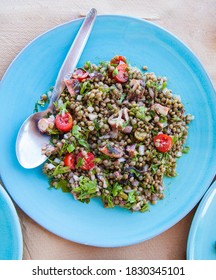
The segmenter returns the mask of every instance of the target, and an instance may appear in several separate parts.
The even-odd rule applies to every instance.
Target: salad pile
[[[64,80],[65,88],[55,106],[54,113],[43,118],[38,122],[38,127],[41,132],[51,135],[51,143],[42,147],[42,151],[48,158],[43,167],[43,172],[48,176],[51,188],[61,189],[66,192],[70,192],[76,200],[88,203],[93,197],[100,197],[105,207],[111,208],[115,206],[119,206],[134,211],[147,211],[150,203],[154,204],[164,197],[164,191],[163,176],[176,177],[176,166],[177,158],[188,152],[189,147],[184,146],[188,133],[188,125],[193,118],[191,114],[185,114],[185,110],[179,96],[175,96],[167,87],[167,79],[163,77],[158,77],[153,73],[147,71],[147,67],[141,70],[129,64],[125,57],[117,55],[108,62],[102,62],[97,65],[88,62],[81,68],[77,68],[69,79]],[[46,102],[48,96],[42,96],[40,103]]]

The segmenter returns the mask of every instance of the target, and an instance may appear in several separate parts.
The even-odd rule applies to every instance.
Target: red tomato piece
[[[62,132],[66,132],[70,131],[73,125],[73,120],[71,114],[69,112],[65,112],[61,114],[58,114],[55,119],[55,124],[57,129]]]
[[[117,65],[121,62],[126,63],[126,58],[123,56],[116,55],[116,56],[111,59],[110,64],[115,65]]]
[[[154,143],[157,150],[164,153],[165,152],[169,151],[171,149],[172,145],[172,139],[169,135],[165,134],[158,134],[158,135],[154,137]]]
[[[79,83],[80,82],[86,79],[87,77],[88,79],[89,74],[88,72],[80,68],[78,68],[72,75],[72,76],[74,79],[78,79]]]
[[[113,76],[116,81],[120,83],[124,83],[128,81],[127,65],[126,63],[122,62],[119,63],[119,64],[113,72],[115,73],[116,70],[117,74]]]
[[[66,155],[64,159],[64,163],[66,167],[67,166],[72,170],[76,169],[75,168],[75,162],[76,158],[74,154],[70,153]]]
[[[78,152],[76,159],[76,163],[80,169],[81,168],[83,170],[89,170],[93,168],[95,164],[94,165],[94,160],[95,158],[93,153],[89,152],[80,152],[79,154]]]

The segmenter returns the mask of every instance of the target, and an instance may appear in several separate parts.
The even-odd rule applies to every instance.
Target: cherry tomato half
[[[57,129],[62,132],[66,132],[70,131],[73,125],[73,120],[71,114],[68,112],[64,112],[66,113],[59,114],[56,116],[55,123]]]
[[[67,166],[72,170],[76,169],[75,168],[75,162],[76,158],[74,154],[70,153],[66,155],[64,159],[64,163],[66,167]]]
[[[89,152],[84,152],[86,153],[81,152],[77,154],[76,161],[77,166],[83,170],[89,170],[93,168],[94,166],[94,160],[95,158],[93,153]]]
[[[74,79],[78,79],[79,83],[80,82],[86,79],[87,77],[88,79],[89,74],[88,72],[80,68],[78,68],[72,75],[72,76]]]
[[[128,75],[127,68],[127,64],[123,62],[120,62],[119,64],[113,72],[115,73],[116,70],[117,74],[113,76],[116,81],[120,83],[124,83],[128,81]]]
[[[170,150],[172,146],[172,139],[169,135],[165,134],[158,134],[158,135],[154,137],[154,143],[157,150],[161,152],[166,152]]]
[[[126,58],[123,56],[116,55],[116,56],[111,59],[110,62],[111,65],[117,65],[121,62],[126,63]]]

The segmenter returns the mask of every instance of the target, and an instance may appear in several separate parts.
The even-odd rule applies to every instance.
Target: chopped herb
[[[145,118],[145,114],[147,110],[148,109],[144,106],[141,106],[137,108],[136,117],[139,119],[144,120]]]
[[[61,135],[58,134],[53,134],[52,136],[51,134],[50,143],[54,145],[55,145],[55,143],[59,140],[59,136]]]
[[[118,75],[118,69],[116,67],[112,73],[113,77],[117,75]]]
[[[140,211],[143,212],[145,212],[149,210],[149,205],[147,203],[142,206]]]
[[[90,178],[83,176],[81,176],[79,182],[79,187],[74,188],[73,191],[74,192],[79,194],[78,197],[78,199],[84,202],[88,203],[91,197],[92,197],[96,196],[97,192],[97,181],[95,180],[90,180]]]
[[[132,203],[136,202],[135,191],[130,191],[132,192],[129,192],[127,201],[131,203]]]
[[[79,168],[79,167],[83,166],[84,162],[84,159],[80,157],[79,157],[77,161],[76,167]]]
[[[185,146],[182,150],[182,154],[183,153],[187,154],[188,153],[190,149],[189,146]]]
[[[67,107],[70,103],[71,102],[67,101],[66,102],[61,104],[59,108],[60,113],[62,114],[66,112],[67,112]]]
[[[78,139],[78,143],[88,149],[89,149],[89,145],[88,142],[83,139]]]
[[[162,90],[166,88],[167,86],[167,82],[165,80],[162,84],[161,88]]]
[[[70,153],[74,151],[76,147],[75,146],[73,143],[69,144],[67,147],[67,151]]]
[[[111,144],[107,144],[106,147],[108,150],[111,150],[112,148]]]
[[[55,128],[50,129],[47,131],[49,135],[59,135],[59,133],[60,133],[58,129],[54,127]]]
[[[88,142],[84,139],[84,135],[83,135],[80,133],[81,129],[78,125],[74,125],[76,126],[73,126],[72,131],[72,135],[77,139],[78,143],[88,149],[89,149],[89,147]],[[87,129],[85,132],[84,130],[85,136],[87,138],[89,132]]]
[[[100,156],[101,161],[102,160],[104,160],[109,159],[110,161],[110,157],[108,155],[102,154]]]
[[[146,86],[148,90],[151,86],[151,88],[155,88],[156,86],[156,82],[152,81],[153,80],[149,80],[146,82]]]
[[[117,196],[120,191],[122,191],[122,186],[117,182],[116,182],[113,187],[112,191],[112,195],[115,196]]]
[[[81,84],[80,94],[83,95],[87,93],[87,92],[91,90],[91,88],[90,81],[86,81],[82,83]]]
[[[108,87],[99,87],[99,90],[104,93],[108,93],[110,90],[110,88]]]
[[[159,152],[157,154],[158,159],[161,160],[162,160],[163,156],[163,153]]]
[[[70,192],[70,190],[68,186],[68,182],[65,180],[60,180],[54,183],[54,187],[57,189],[61,188],[63,192]]]
[[[155,194],[153,193],[155,193],[155,188],[152,184],[151,187],[151,193]]]
[[[118,103],[122,103],[126,96],[126,93],[123,93],[118,101]]]
[[[159,91],[165,89],[167,85],[166,81],[165,81],[161,84],[162,83],[155,81],[149,80],[146,82],[146,86],[149,90],[149,88],[153,88],[157,91]]]
[[[151,169],[153,174],[156,174],[157,171],[160,165],[161,164],[151,164],[150,169]]]
[[[53,103],[54,107],[57,108],[58,106],[58,100],[54,102]]]
[[[72,134],[75,138],[79,139],[83,136],[82,135],[80,132],[81,128],[77,125],[74,125],[72,129]]]
[[[67,150],[68,144],[65,142],[62,146],[59,152],[60,157],[64,152],[68,151]]]
[[[106,69],[108,65],[109,64],[105,61],[101,61],[103,62],[100,62],[100,65]]]
[[[148,122],[150,121],[152,117],[150,115],[146,115],[144,119],[147,123]]]
[[[133,173],[138,177],[140,176],[140,173],[132,168],[130,168],[130,172]]]
[[[153,136],[156,136],[158,134],[158,130],[152,130],[151,132]]]
[[[111,110],[113,109],[113,106],[111,104],[107,104],[108,109]]]
[[[129,122],[130,121],[125,121],[121,124],[120,125],[120,126],[123,130],[127,125],[128,127]]]
[[[45,105],[49,103],[49,101],[48,92],[47,92],[43,94],[40,98],[35,104],[34,108],[34,112],[38,112],[39,111],[39,107],[45,107]]]
[[[159,122],[162,123],[168,122],[167,121],[167,120],[166,116],[162,115],[161,114]]]
[[[48,157],[48,161],[54,165],[57,165],[57,163],[49,158]]]
[[[90,61],[87,61],[85,64],[85,68],[88,69],[88,70],[91,74],[92,70],[92,65]]]
[[[172,142],[173,144],[177,142],[179,138],[175,135],[171,136],[172,138]]]
[[[99,130],[100,129],[99,122],[97,120],[93,120],[93,123],[96,130]]]
[[[60,174],[62,174],[66,173],[70,171],[70,169],[66,166],[57,165],[53,173],[53,176]]]
[[[172,120],[177,122],[182,120],[180,119],[182,118],[176,117],[170,119],[172,119]]]
[[[164,152],[166,153],[163,153],[163,160],[164,158],[167,162],[170,158],[170,156],[168,152]]]
[[[138,107],[134,107],[130,109],[130,113],[134,114],[136,117],[137,118],[141,120],[145,120],[148,121],[152,118],[151,117],[149,114],[148,116],[146,115],[147,109],[145,106],[140,106]]]
[[[125,200],[129,199],[128,198],[128,196],[125,192],[121,191],[119,194],[119,197],[123,198]]]
[[[94,161],[95,163],[99,163],[103,160],[100,158],[95,158]]]
[[[114,207],[113,198],[111,195],[107,195],[106,194],[105,199],[107,202],[108,209],[109,208],[113,208]]]
[[[91,103],[88,99],[87,103],[87,107],[92,107],[93,106],[92,101]]]

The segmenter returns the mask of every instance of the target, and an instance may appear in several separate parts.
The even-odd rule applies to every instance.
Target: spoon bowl
[[[18,133],[16,143],[16,152],[17,158],[20,164],[25,168],[34,168],[42,164],[47,158],[42,152],[42,147],[50,142],[50,137],[46,134],[41,133],[38,128],[38,121],[49,113],[53,114],[54,102],[57,100],[64,89],[64,78],[73,73],[85,46],[91,32],[97,13],[96,9],[92,8],[86,16],[75,39],[74,40],[59,72],[50,101],[50,103],[47,109],[41,112],[38,112],[29,116],[24,122],[21,127]]]
[[[42,164],[47,158],[45,155],[42,155],[41,150],[42,146],[49,143],[51,138],[47,135],[40,132],[37,126],[38,121],[43,117],[50,111],[48,110],[44,110],[46,111],[36,113],[31,115],[25,120],[20,129],[17,136],[16,147],[16,153],[19,163],[25,168],[34,168]]]

